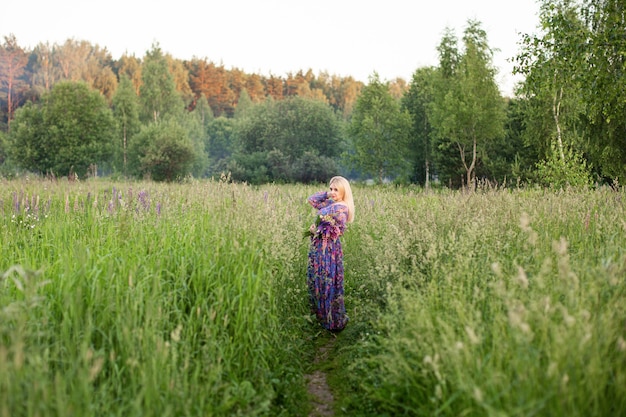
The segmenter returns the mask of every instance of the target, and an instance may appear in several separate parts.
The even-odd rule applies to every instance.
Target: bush
[[[590,167],[588,167],[586,161],[581,154],[575,151],[572,147],[566,146],[563,151],[564,159],[560,157],[560,153],[553,143],[551,156],[537,164],[537,174],[538,180],[541,185],[557,188],[576,187],[587,187],[591,185]]]

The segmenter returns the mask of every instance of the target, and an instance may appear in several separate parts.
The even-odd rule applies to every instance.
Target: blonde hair
[[[339,190],[343,191],[343,201],[348,208],[348,222],[352,222],[354,220],[355,208],[352,191],[349,183],[347,179],[341,176],[335,176],[329,181],[329,185],[335,184]]]

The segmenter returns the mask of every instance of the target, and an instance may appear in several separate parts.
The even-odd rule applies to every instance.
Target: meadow
[[[305,198],[326,185],[268,185],[255,187],[222,180],[175,183],[87,181],[0,180],[0,416],[307,416],[310,407],[304,375],[311,369],[316,348],[333,336],[321,330],[309,315],[305,284],[307,243],[302,234],[314,215]],[[346,303],[351,324],[337,336],[329,362],[323,364],[335,396],[335,415],[356,416],[412,415],[517,416],[550,415],[587,416],[626,416],[626,190],[481,189],[473,193],[355,185],[356,218],[343,238],[346,270]]]

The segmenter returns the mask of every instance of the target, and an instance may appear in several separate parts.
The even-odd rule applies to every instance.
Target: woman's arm
[[[329,197],[327,191],[322,191],[314,194],[308,197],[307,201],[316,209],[320,209],[329,205],[333,202]]]

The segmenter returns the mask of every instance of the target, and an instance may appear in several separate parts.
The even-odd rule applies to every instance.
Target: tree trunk
[[[564,163],[565,159],[563,145],[561,128],[560,125],[560,107],[562,99],[563,93],[563,87],[561,87],[558,93],[556,91],[553,100],[553,117],[555,122],[557,134],[557,143],[560,155],[560,160]]]
[[[467,171],[467,184],[472,191],[475,187],[475,169],[477,157],[477,140],[474,134],[473,142],[472,147],[473,145],[472,154],[472,160],[470,165]]]

